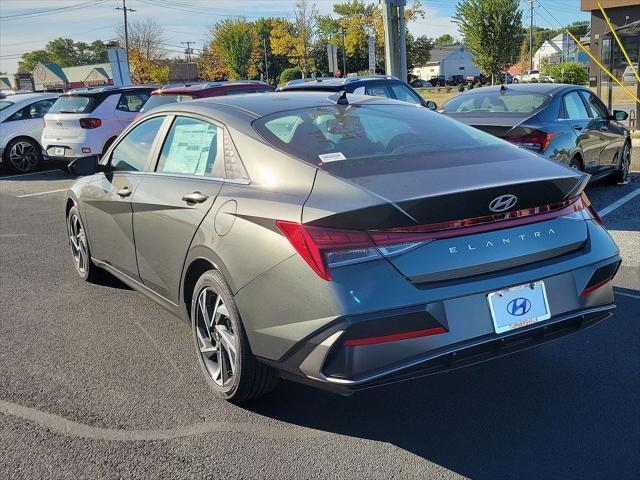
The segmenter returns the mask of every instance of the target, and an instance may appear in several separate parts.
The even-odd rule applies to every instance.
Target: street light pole
[[[534,13],[533,8],[534,0],[530,0],[530,17],[529,40],[529,49],[530,71],[533,70],[533,49],[532,51],[533,45],[533,19]]]
[[[343,59],[343,76],[345,77],[347,76],[346,61],[345,37],[345,35],[346,29],[342,26],[342,39]]]
[[[266,38],[267,37],[263,36],[264,57],[265,67],[265,78],[267,83],[269,82],[268,78],[268,68],[267,53],[266,42]]]

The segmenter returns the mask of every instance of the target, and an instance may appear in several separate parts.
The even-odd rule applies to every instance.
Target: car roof
[[[561,84],[551,83],[527,83],[523,84],[519,83],[518,84],[498,85],[486,86],[470,90],[464,92],[463,95],[467,95],[480,94],[484,92],[494,92],[505,88],[507,91],[522,92],[526,92],[548,94],[553,94],[563,90],[566,90],[574,88],[585,88],[578,85]]]
[[[369,75],[367,76],[356,76],[343,78],[327,77],[317,77],[302,79],[291,80],[287,84],[279,88],[281,90],[307,89],[311,90],[315,89],[318,90],[322,89],[329,90],[341,90],[347,86],[364,82],[379,81],[393,83],[402,82],[396,77],[388,75]]]
[[[219,90],[223,90],[228,88],[239,89],[242,87],[249,88],[261,87],[274,89],[274,87],[265,82],[254,80],[249,80],[247,81],[239,81],[209,82],[183,85],[181,86],[174,86],[164,87],[153,91],[152,95],[178,94],[187,93],[194,93]]]
[[[59,96],[59,93],[28,93],[26,94],[19,94],[9,95],[2,99],[4,100],[11,101],[16,105],[24,103],[27,103],[41,99],[55,98]]]
[[[158,88],[158,85],[132,85],[130,86],[117,87],[115,86],[107,86],[94,88],[90,87],[83,87],[76,89],[72,89],[62,95],[65,95],[100,96],[118,93],[126,93],[138,91],[150,91]]]

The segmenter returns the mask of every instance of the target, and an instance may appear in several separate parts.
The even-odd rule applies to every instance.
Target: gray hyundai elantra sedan
[[[97,156],[78,159],[69,168],[81,176],[67,193],[65,209],[70,245],[76,271],[90,282],[106,271],[153,299],[191,325],[196,355],[211,389],[227,400],[243,401],[269,392],[280,377],[295,379],[342,394],[461,367],[520,350],[577,331],[608,317],[615,306],[611,282],[622,261],[618,250],[583,191],[589,176],[418,106],[383,98],[324,92],[287,92],[216,98],[171,104],[150,111],[122,133],[98,163]]]

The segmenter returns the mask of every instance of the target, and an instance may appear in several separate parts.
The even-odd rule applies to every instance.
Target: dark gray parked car
[[[522,349],[573,332],[608,317],[615,304],[611,282],[621,262],[619,252],[583,192],[588,176],[423,108],[384,98],[321,92],[294,92],[224,97],[164,105],[136,121],[113,144],[98,165],[96,156],[76,160],[70,168],[81,177],[67,193],[65,210],[71,250],[78,274],[91,281],[105,269],[192,324],[195,349],[204,373],[213,390],[228,400],[241,401],[269,392],[279,377],[293,378],[342,393],[455,368]]]
[[[587,172],[595,178],[609,177],[615,182],[623,182],[627,179],[631,158],[631,145],[630,132],[619,122],[629,117],[625,111],[614,111],[612,115],[598,97],[586,88],[574,85],[548,84],[520,84],[516,85],[486,87],[465,92],[444,104],[441,111],[445,115],[504,139],[519,146]]]

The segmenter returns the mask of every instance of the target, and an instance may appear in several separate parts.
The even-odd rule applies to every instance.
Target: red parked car
[[[161,105],[174,102],[179,102],[202,98],[249,93],[255,93],[275,91],[275,87],[267,83],[256,80],[242,80],[240,81],[227,81],[213,82],[179,85],[168,85],[152,92],[150,97],[139,112],[141,114]]]

